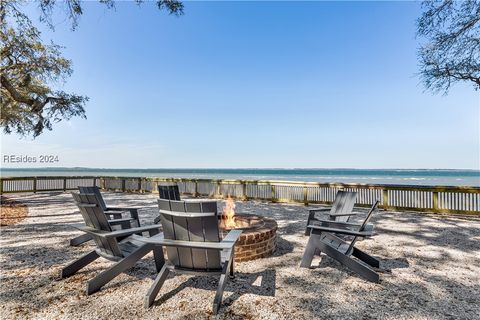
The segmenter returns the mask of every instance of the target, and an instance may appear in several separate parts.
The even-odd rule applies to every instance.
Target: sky
[[[419,2],[185,2],[185,15],[177,17],[158,10],[151,1],[138,6],[130,2],[117,2],[115,10],[109,10],[102,4],[86,1],[77,31],[71,31],[67,20],[55,19],[55,32],[38,22],[39,11],[32,3],[26,9],[42,32],[42,37],[65,47],[62,54],[73,61],[74,74],[60,88],[90,97],[86,107],[87,120],[78,118],[55,124],[53,129],[34,139],[2,134],[2,155],[58,156],[59,161],[51,166],[114,168],[425,168],[480,169],[480,96],[470,84],[454,85],[447,95],[426,93],[418,76],[417,50],[420,40],[415,37],[415,22],[421,13]],[[3,167],[45,167],[45,163],[7,164],[2,157]]]

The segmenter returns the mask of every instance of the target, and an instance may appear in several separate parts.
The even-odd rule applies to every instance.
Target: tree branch
[[[30,111],[39,115],[43,112],[45,105],[52,101],[59,100],[63,98],[52,97],[50,96],[45,98],[45,100],[43,101],[24,96],[16,90],[4,75],[1,75],[0,78],[1,85],[7,90],[15,101],[29,105],[32,109]]]
[[[1,75],[0,78],[1,85],[7,90],[15,101],[26,104],[33,107],[35,103],[35,100],[29,97],[27,97],[18,92],[7,79],[4,75]]]

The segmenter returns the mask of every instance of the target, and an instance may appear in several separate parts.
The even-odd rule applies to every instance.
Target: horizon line
[[[480,169],[464,168],[359,168],[337,167],[333,168],[323,167],[170,167],[148,168],[141,168],[137,167],[125,168],[87,167],[76,166],[74,167],[6,167],[1,167],[0,170],[52,170],[58,169],[69,170],[83,169],[94,170],[387,170],[410,171],[416,170],[417,171],[435,170],[452,171],[480,171]]]

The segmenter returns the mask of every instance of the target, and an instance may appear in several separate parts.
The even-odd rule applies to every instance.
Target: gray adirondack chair
[[[334,202],[330,208],[317,208],[309,210],[309,215],[307,221],[307,226],[313,224],[317,221],[316,214],[319,213],[327,213],[330,220],[340,222],[348,222],[349,218],[353,216],[357,215],[357,213],[352,212],[354,207],[357,195],[357,192],[349,191],[338,191],[335,197]],[[304,234],[309,236],[309,231],[307,227]]]
[[[301,261],[301,267],[310,267],[315,254],[319,254],[323,252],[332,258],[338,261],[353,271],[370,281],[379,283],[379,276],[371,267],[379,268],[379,261],[366,253],[355,247],[355,244],[359,237],[368,237],[373,235],[373,229],[368,227],[368,223],[371,217],[377,210],[379,201],[376,201],[361,224],[356,224],[344,222],[339,222],[326,220],[320,221],[321,225],[309,225],[310,235],[308,243]],[[353,236],[352,241],[346,241],[336,235],[344,235]],[[360,262],[353,258],[357,258]]]
[[[132,208],[110,207],[107,206],[98,187],[95,186],[91,187],[86,187],[78,186],[80,193],[87,194],[95,194],[101,207],[105,213],[109,217],[109,221],[113,226],[114,222],[113,219],[118,221],[117,225],[122,228],[140,227],[141,226],[138,213],[138,208]],[[70,240],[70,246],[77,246],[93,239],[90,234],[85,234],[74,238]],[[126,218],[122,216],[125,212],[129,217]]]
[[[231,230],[220,242],[218,220],[215,212],[182,212],[159,209],[163,233],[154,237],[142,240],[159,248],[166,247],[168,259],[145,297],[145,307],[151,306],[171,270],[177,273],[188,273],[210,275],[220,275],[220,279],[213,305],[213,313],[217,313],[220,307],[228,271],[233,278],[234,270],[234,246],[242,232],[241,230]]]
[[[158,199],[158,203],[159,209],[163,210],[181,212],[196,212],[200,213],[205,212],[212,212],[218,215],[217,201],[179,201],[163,199]],[[159,216],[154,219],[154,223],[159,223],[161,216]]]
[[[177,200],[177,201],[181,200],[180,195],[179,188],[177,184],[159,184],[158,186],[159,198],[162,199],[173,200]]]
[[[104,285],[121,273],[132,267],[135,263],[148,253],[153,250],[157,271],[159,271],[164,264],[163,253],[149,244],[139,241],[144,238],[136,235],[134,239],[132,235],[144,232],[148,232],[152,236],[160,232],[160,226],[156,225],[132,228],[120,230],[113,230],[111,224],[108,220],[106,215],[95,194],[87,194],[71,193],[79,208],[82,216],[85,222],[85,226],[77,226],[78,229],[90,235],[93,239],[96,245],[96,249],[84,255],[78,259],[70,263],[61,270],[60,278],[65,278],[74,274],[79,270],[100,257],[116,262],[113,266],[97,275],[87,283],[87,295],[91,294],[97,291]]]

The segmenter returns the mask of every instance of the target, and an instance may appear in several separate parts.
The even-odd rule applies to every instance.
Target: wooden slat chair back
[[[167,202],[159,200],[160,218],[165,239],[186,241],[207,242],[220,242],[218,220],[215,212],[200,212],[197,210],[189,212],[184,202],[182,207],[180,202],[170,201],[171,209],[166,209]],[[186,269],[194,271],[220,271],[222,267],[220,254],[219,250],[185,248],[175,247],[167,247],[167,256],[169,261],[178,269]]]
[[[94,194],[97,196],[99,204],[103,210],[107,210],[107,206],[99,189],[97,186],[85,187],[87,186],[79,186],[78,188],[81,194]]]
[[[138,208],[134,208],[108,207],[105,202],[99,188],[97,186],[89,187],[81,186],[77,186],[81,194],[94,194],[98,200],[96,202],[107,216],[107,219],[112,219],[117,221],[116,227],[126,228],[137,227],[141,226],[138,212]],[[69,241],[71,246],[77,246],[88,241],[92,239],[91,235],[85,234],[80,236],[73,238]],[[127,217],[124,217],[123,214],[127,214]]]
[[[160,199],[177,200],[177,201],[181,200],[180,195],[179,188],[177,184],[172,184],[164,185],[166,184],[161,184],[159,185],[158,186],[158,190]]]
[[[158,199],[158,205],[160,210],[174,211],[179,212],[198,213],[209,212],[207,213],[213,212],[218,216],[218,209],[216,201],[179,201],[163,199]]]
[[[74,199],[78,207],[87,227],[100,231],[111,232],[113,230],[108,221],[107,216],[102,208],[98,197],[92,193],[88,194],[72,193]],[[97,247],[97,253],[106,258],[112,260],[119,260],[124,257],[124,256],[119,246],[116,238],[106,239],[95,235],[91,235]]]
[[[349,191],[338,191],[334,202],[330,210],[330,215],[332,218],[336,214],[344,214],[352,212],[356,201],[357,192]],[[349,216],[340,216],[333,219],[332,220],[343,222],[348,221]]]
[[[210,213],[212,212],[218,215],[217,201],[179,201],[164,199],[158,199],[158,205],[160,210],[174,211],[177,212],[199,213],[203,213],[205,212]],[[160,222],[160,216],[154,219],[155,224]]]
[[[309,210],[309,215],[307,221],[307,226],[313,224],[320,219],[316,218],[316,213],[328,213],[328,219],[332,221],[343,222],[348,222],[351,216],[357,215],[352,212],[354,207],[357,195],[357,192],[351,191],[345,191],[339,190],[336,194],[333,204],[330,208],[315,208]],[[305,235],[309,236],[309,230],[307,227],[305,230]]]

